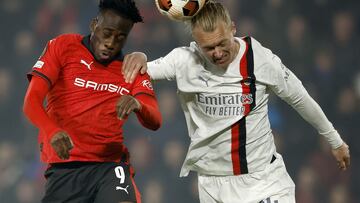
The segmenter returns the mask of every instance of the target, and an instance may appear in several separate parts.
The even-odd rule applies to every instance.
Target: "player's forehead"
[[[98,17],[98,24],[101,28],[124,32],[129,32],[131,29],[133,25],[133,21],[132,21],[129,19],[123,17],[115,11],[108,9],[109,10],[105,10],[99,13]]]
[[[213,31],[205,31],[200,27],[195,27],[192,32],[192,34],[196,42],[202,47],[210,47],[215,46],[227,40],[228,35],[229,37],[229,32],[231,32],[231,30],[229,26],[228,27],[225,23],[221,23],[217,25]]]

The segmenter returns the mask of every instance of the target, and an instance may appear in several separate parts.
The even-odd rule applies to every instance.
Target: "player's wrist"
[[[58,133],[65,130],[61,129],[63,128],[56,127],[52,129],[51,130],[51,131],[46,132],[46,133],[48,140],[51,140],[52,137]]]
[[[142,108],[143,110],[142,106],[143,108],[143,103],[139,100],[134,97],[134,99],[136,103],[137,107],[134,111],[136,113],[141,112]]]
[[[334,150],[342,146],[344,142],[341,137],[339,133],[334,129],[333,130],[325,134],[320,134],[323,135],[330,145],[333,150]]]

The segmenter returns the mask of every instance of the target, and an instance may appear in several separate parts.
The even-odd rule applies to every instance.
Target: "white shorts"
[[[236,176],[212,176],[199,174],[198,177],[199,197],[201,203],[295,203],[295,185],[291,178],[288,174],[281,155],[277,154],[275,161],[267,166],[264,171]]]

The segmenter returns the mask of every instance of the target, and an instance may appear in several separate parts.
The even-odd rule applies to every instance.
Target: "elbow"
[[[31,120],[35,117],[36,119],[36,117],[34,113],[38,107],[39,106],[41,106],[41,104],[37,99],[27,95],[24,100],[23,106],[22,109],[23,113],[27,118]]]
[[[151,130],[156,131],[157,130],[161,127],[162,123],[162,118],[159,119],[155,122],[153,124],[150,128]]]
[[[24,115],[28,117],[30,109],[31,109],[30,106],[29,101],[25,99],[23,105],[22,110],[24,114]]]
[[[150,125],[149,124],[147,128],[154,131],[158,130],[161,126],[162,124],[162,118],[160,113],[156,116],[157,117],[153,119]]]

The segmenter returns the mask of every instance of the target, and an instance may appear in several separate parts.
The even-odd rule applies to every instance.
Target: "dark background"
[[[277,149],[284,157],[288,171],[296,184],[297,203],[360,203],[359,135],[360,115],[359,111],[360,87],[360,56],[359,45],[360,1],[352,0],[301,0],[222,0],[229,9],[237,28],[237,36],[251,35],[279,56],[283,61],[303,82],[308,91],[320,105],[351,148],[352,165],[349,171],[340,172],[330,152],[330,148],[326,141],[289,106],[274,96],[271,100],[269,113],[277,144]],[[26,73],[30,71],[48,40],[62,33],[78,32],[85,35],[89,33],[89,22],[97,13],[97,0],[0,0],[0,23],[1,27],[0,54],[0,203],[28,203],[39,202],[43,194],[44,182],[43,173],[45,166],[39,162],[37,142],[37,130],[27,120],[22,113],[22,103],[27,86]],[[132,154],[132,161],[137,173],[136,180],[142,195],[144,203],[187,203],[198,202],[196,177],[195,173],[187,178],[177,178],[186,152],[189,140],[183,114],[177,100],[175,84],[170,82],[156,82],[155,86],[164,121],[161,129],[155,133],[141,128],[135,118],[131,117],[126,126],[125,134],[126,142]],[[183,24],[169,20],[158,13],[153,0],[137,0],[138,4],[146,23],[135,25],[124,51],[145,51],[151,60],[163,56],[176,46],[188,45],[191,39],[189,33]]]

